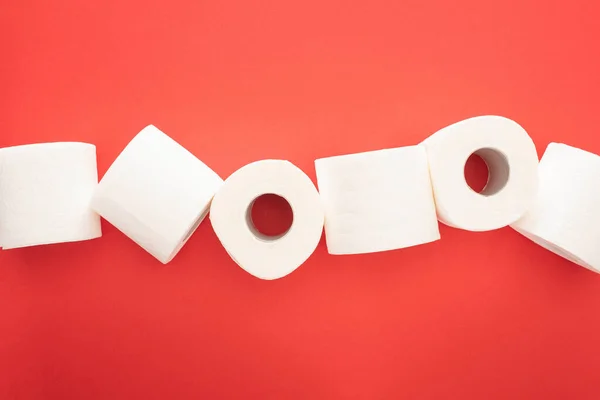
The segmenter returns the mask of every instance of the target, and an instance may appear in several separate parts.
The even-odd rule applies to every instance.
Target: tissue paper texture
[[[431,186],[426,150],[422,145],[405,147],[317,159],[315,163],[318,185],[325,211],[325,230],[327,247],[330,254],[350,254],[369,253],[403,248],[438,240],[440,236]]]
[[[201,222],[208,211],[212,197],[222,183],[221,178],[200,160],[172,139],[155,127],[151,125],[141,131],[127,146],[114,162],[101,180],[94,194],[92,206],[100,215],[160,261],[165,264],[172,260]]]
[[[5,249],[93,239],[101,236],[100,218],[89,206],[97,181],[96,150],[94,145],[84,143],[66,142],[25,145],[0,149],[0,247]]]
[[[532,208],[519,220],[511,226],[516,230],[541,246],[579,265],[600,273],[600,156],[564,144],[550,143],[539,164],[539,173],[540,179],[539,190]]]

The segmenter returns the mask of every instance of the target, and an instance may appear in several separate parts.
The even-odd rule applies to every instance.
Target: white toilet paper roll
[[[160,261],[165,264],[172,260],[201,222],[208,211],[212,197],[222,183],[221,178],[201,161],[172,139],[155,127],[151,125],[143,129],[126,147],[114,162],[101,180],[94,194],[92,206],[99,214]]]
[[[39,245],[87,240],[101,236],[100,217],[90,209],[90,201],[97,182],[96,149],[94,145],[83,143],[58,142],[26,145],[0,149],[0,244],[3,249],[7,249]]]
[[[540,178],[539,191],[533,206],[523,217],[510,226],[522,234],[543,247],[579,265],[600,273],[600,156],[564,144],[550,143],[539,164],[539,174]]]
[[[309,177],[290,162],[281,160],[262,160],[246,165],[232,174],[216,194],[211,205],[210,216],[211,223],[219,239],[233,260],[242,268],[256,277],[267,280],[277,279],[287,275],[300,266],[314,251],[322,235],[324,215],[318,192]],[[291,207],[293,214],[293,223],[286,233],[275,237],[266,236],[257,231],[252,222],[250,213],[254,201],[263,194],[275,194],[285,199]]]
[[[319,190],[325,210],[325,228],[327,248],[330,254],[350,254],[369,253],[408,247],[438,240],[440,236],[431,186],[426,151],[423,146],[404,147],[318,159],[315,163]]]
[[[436,205],[438,219],[446,225],[472,231],[485,231],[504,227],[516,221],[526,212],[533,202],[538,187],[538,160],[535,145],[525,130],[514,121],[500,116],[481,116],[464,120],[444,128],[432,135],[423,142],[427,150],[432,184]],[[482,191],[478,193],[471,189],[465,180],[464,169],[466,161],[473,154],[479,155],[486,163],[489,171],[488,182]]]

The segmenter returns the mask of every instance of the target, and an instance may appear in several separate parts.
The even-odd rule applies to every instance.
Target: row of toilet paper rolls
[[[510,226],[539,245],[583,267],[600,273],[600,156],[563,144],[550,144],[539,162],[534,143],[526,131],[516,122],[500,116],[478,116],[445,127],[417,145],[323,158],[315,161],[318,189],[304,172],[286,160],[261,160],[242,167],[224,181],[198,158],[154,126],[147,126],[128,144],[98,183],[95,145],[67,142],[33,144],[0,149],[0,247],[5,249],[92,239],[101,236],[100,215],[162,263],[167,263],[174,258],[207,214],[217,236],[231,258],[244,270],[261,279],[278,279],[294,271],[314,252],[324,229],[329,254],[357,254],[399,249],[440,240],[438,220],[449,226],[470,231],[487,231]],[[282,197],[290,204],[294,220],[286,232],[277,236],[265,236],[254,227],[250,213],[254,201],[263,194],[274,194]],[[469,187],[464,176],[464,164],[473,153],[479,155],[489,167],[488,183],[479,194]]]

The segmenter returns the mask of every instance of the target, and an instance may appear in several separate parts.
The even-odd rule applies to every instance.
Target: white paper
[[[541,246],[579,265],[600,273],[600,156],[564,144],[550,143],[539,164],[539,172],[540,180],[539,191],[533,206],[523,217],[511,226],[516,230]]]
[[[90,209],[90,201],[97,182],[96,149],[94,145],[84,143],[58,142],[26,145],[0,149],[0,244],[3,249],[7,249],[39,245],[87,240],[101,236],[100,217]]]
[[[432,184],[438,218],[444,224],[458,228],[473,231],[486,231],[501,228],[514,222],[522,216],[532,204],[537,192],[538,182],[538,159],[535,146],[528,134],[520,125],[510,119],[498,116],[481,116],[464,120],[444,128],[432,135],[423,142],[427,150]],[[480,194],[471,189],[465,180],[464,169],[467,160],[471,154],[477,154],[488,164],[489,176],[486,186]]]
[[[225,249],[236,263],[247,272],[258,278],[268,280],[277,279],[289,274],[299,267],[314,251],[322,235],[324,215],[318,192],[309,177],[290,162],[281,160],[262,160],[246,165],[232,174],[216,194],[211,205],[210,220],[215,232]],[[274,194],[283,198],[290,204],[293,214],[293,223],[287,232],[277,237],[266,236],[257,231],[251,220],[250,212],[254,200],[265,194]]]
[[[212,197],[222,183],[221,178],[200,160],[172,139],[155,127],[151,125],[142,130],[127,146],[114,162],[101,180],[95,192],[92,207],[104,218],[160,261],[165,264],[172,260],[201,222],[208,211]]]
[[[325,230],[327,247],[330,254],[352,254],[369,253],[404,248],[438,240],[440,236],[431,186],[426,151],[423,146],[419,145],[318,159],[315,163],[319,190],[325,210]]]

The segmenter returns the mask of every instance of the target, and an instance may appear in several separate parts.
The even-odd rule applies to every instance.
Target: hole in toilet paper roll
[[[256,237],[262,240],[276,240],[282,237],[288,232],[292,225],[293,221],[293,212],[291,206],[288,201],[284,198],[275,194],[264,194],[253,200],[248,207],[246,214],[246,220],[249,228]]]
[[[464,170],[465,180],[470,188],[481,195],[490,196],[500,192],[507,184],[510,174],[510,168],[506,156],[498,150],[490,148],[483,148],[476,151],[470,155],[465,164]]]

